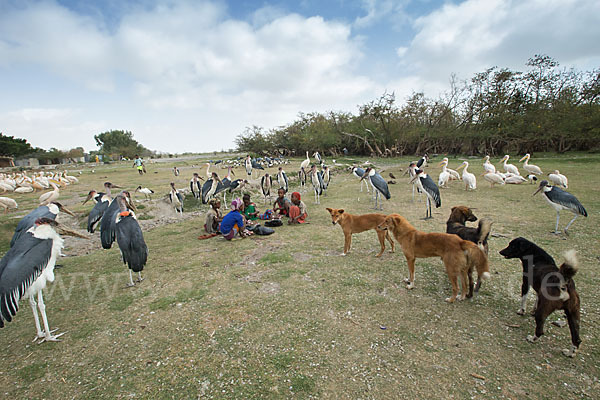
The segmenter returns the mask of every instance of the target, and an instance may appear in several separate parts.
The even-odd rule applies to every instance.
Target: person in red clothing
[[[306,218],[308,214],[306,206],[301,200],[301,196],[299,192],[293,192],[291,198],[291,203],[292,203],[289,207],[289,219],[288,223],[290,224],[301,223],[305,223]]]

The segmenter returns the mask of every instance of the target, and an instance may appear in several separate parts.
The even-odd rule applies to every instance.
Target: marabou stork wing
[[[202,186],[202,203],[205,204],[208,202],[207,196],[212,187],[213,180],[212,179],[208,179]]]
[[[116,237],[116,220],[117,214],[121,211],[115,197],[111,202],[107,209],[104,213],[102,217],[100,222],[101,236],[101,241],[103,249],[110,249]]]
[[[371,181],[377,190],[388,200],[392,197],[391,196],[387,182],[383,179],[381,175],[377,173],[374,174],[374,175],[370,177]]]
[[[435,203],[436,208],[439,208],[441,205],[441,198],[438,186],[435,183],[428,175],[425,177],[420,176],[421,183],[425,191],[431,196]]]
[[[42,217],[49,218],[55,220],[56,215],[50,212],[48,206],[44,205],[38,207],[32,211],[20,220],[16,228],[13,236],[10,243],[10,247],[13,247],[18,238],[22,236],[28,229],[32,227],[37,219]]]
[[[321,190],[321,192],[324,187],[325,189],[325,184],[323,178],[323,172],[321,171],[317,171],[317,176],[319,184]]]
[[[117,235],[117,242],[121,252],[124,264],[127,264],[129,268],[135,272],[142,271],[147,261],[148,249],[143,237],[141,229],[136,219],[131,215],[125,217],[121,217],[120,221],[116,223]]]
[[[228,188],[228,190],[230,193],[239,186],[241,179],[235,179],[237,180],[232,181]]]
[[[192,179],[190,182],[190,189],[194,197],[197,198],[197,194],[196,194],[197,192],[194,187],[194,182]]]
[[[4,327],[4,320],[10,322],[18,310],[18,302],[28,289],[40,275],[47,264],[51,256],[52,246],[52,240],[48,239],[41,239],[35,238],[31,233],[25,233],[21,237],[0,261],[0,328]]]
[[[181,205],[181,209],[183,212],[184,197],[182,193],[178,192],[176,194],[179,201]]]
[[[216,195],[217,194],[225,190],[229,185],[225,185],[225,179],[220,182],[218,182],[217,187],[214,194]],[[230,184],[230,182],[228,183]]]
[[[554,203],[559,204],[573,211],[580,215],[587,217],[587,212],[583,206],[575,196],[570,193],[563,190],[555,186],[549,191],[544,193],[548,198],[548,199]]]
[[[423,157],[420,159],[419,160],[416,165],[417,167],[418,168],[419,168],[424,164],[425,158]]]
[[[365,171],[365,170],[359,167],[357,167],[354,169],[354,173],[359,176],[357,177],[362,177],[364,175]]]
[[[285,186],[284,185],[284,189],[286,190],[287,193],[288,189],[288,179],[286,173],[282,171],[282,174]]]
[[[254,160],[252,160],[252,168],[264,170],[263,166],[256,161]]]
[[[109,203],[108,201],[98,201],[95,205],[90,212],[88,219],[87,231],[91,233],[94,233],[95,224],[100,221],[103,215],[106,211],[108,209]]]

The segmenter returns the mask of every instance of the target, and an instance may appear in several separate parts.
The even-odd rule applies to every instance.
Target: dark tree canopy
[[[131,131],[112,130],[110,131],[104,132],[94,136],[97,146],[100,147],[100,152],[107,155],[116,154],[131,158],[138,154],[144,154],[148,152],[148,150],[134,139]]]
[[[474,75],[470,80],[459,82],[452,75],[449,90],[435,99],[429,98],[422,93],[414,93],[406,98],[403,105],[398,104],[394,93],[384,93],[380,98],[359,106],[356,114],[348,112],[301,113],[293,123],[265,132],[259,127],[248,128],[235,140],[239,151],[255,154],[281,153],[303,155],[305,151],[318,151],[324,154],[339,155],[344,148],[355,154],[390,156],[406,154],[439,153],[485,154],[494,155],[507,152],[521,153],[539,151],[600,150],[600,68],[586,72],[559,68],[558,62],[545,55],[536,55],[526,62],[527,69],[522,72],[503,68],[493,67]]]
[[[5,136],[0,131],[0,155],[7,156],[17,157],[29,154],[33,152],[34,150],[28,142],[24,139],[15,138],[12,136]]]

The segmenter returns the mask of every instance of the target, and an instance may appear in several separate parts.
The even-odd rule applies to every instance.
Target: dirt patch
[[[310,260],[313,256],[309,254],[305,253],[294,253],[293,255],[294,259],[298,261],[298,262],[302,262]]]

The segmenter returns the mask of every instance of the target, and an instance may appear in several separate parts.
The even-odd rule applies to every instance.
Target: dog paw
[[[462,296],[458,296],[457,299],[458,301],[462,301],[466,299],[467,296],[465,295],[460,295]]]
[[[564,349],[562,350],[562,354],[568,357],[572,358],[576,355],[577,349],[576,347],[572,346],[571,349]]]
[[[526,338],[527,341],[531,343],[535,343],[537,342],[539,338],[535,336],[530,335],[529,334]]]
[[[415,287],[414,284],[415,283],[408,283],[406,288],[409,290],[411,290]]]
[[[519,315],[523,315],[525,314],[525,310],[523,309],[519,309],[516,313]]]
[[[456,298],[452,297],[449,297],[444,300],[449,303],[454,303],[454,302]]]
[[[340,256],[345,256],[348,254],[346,253],[341,253]]]

